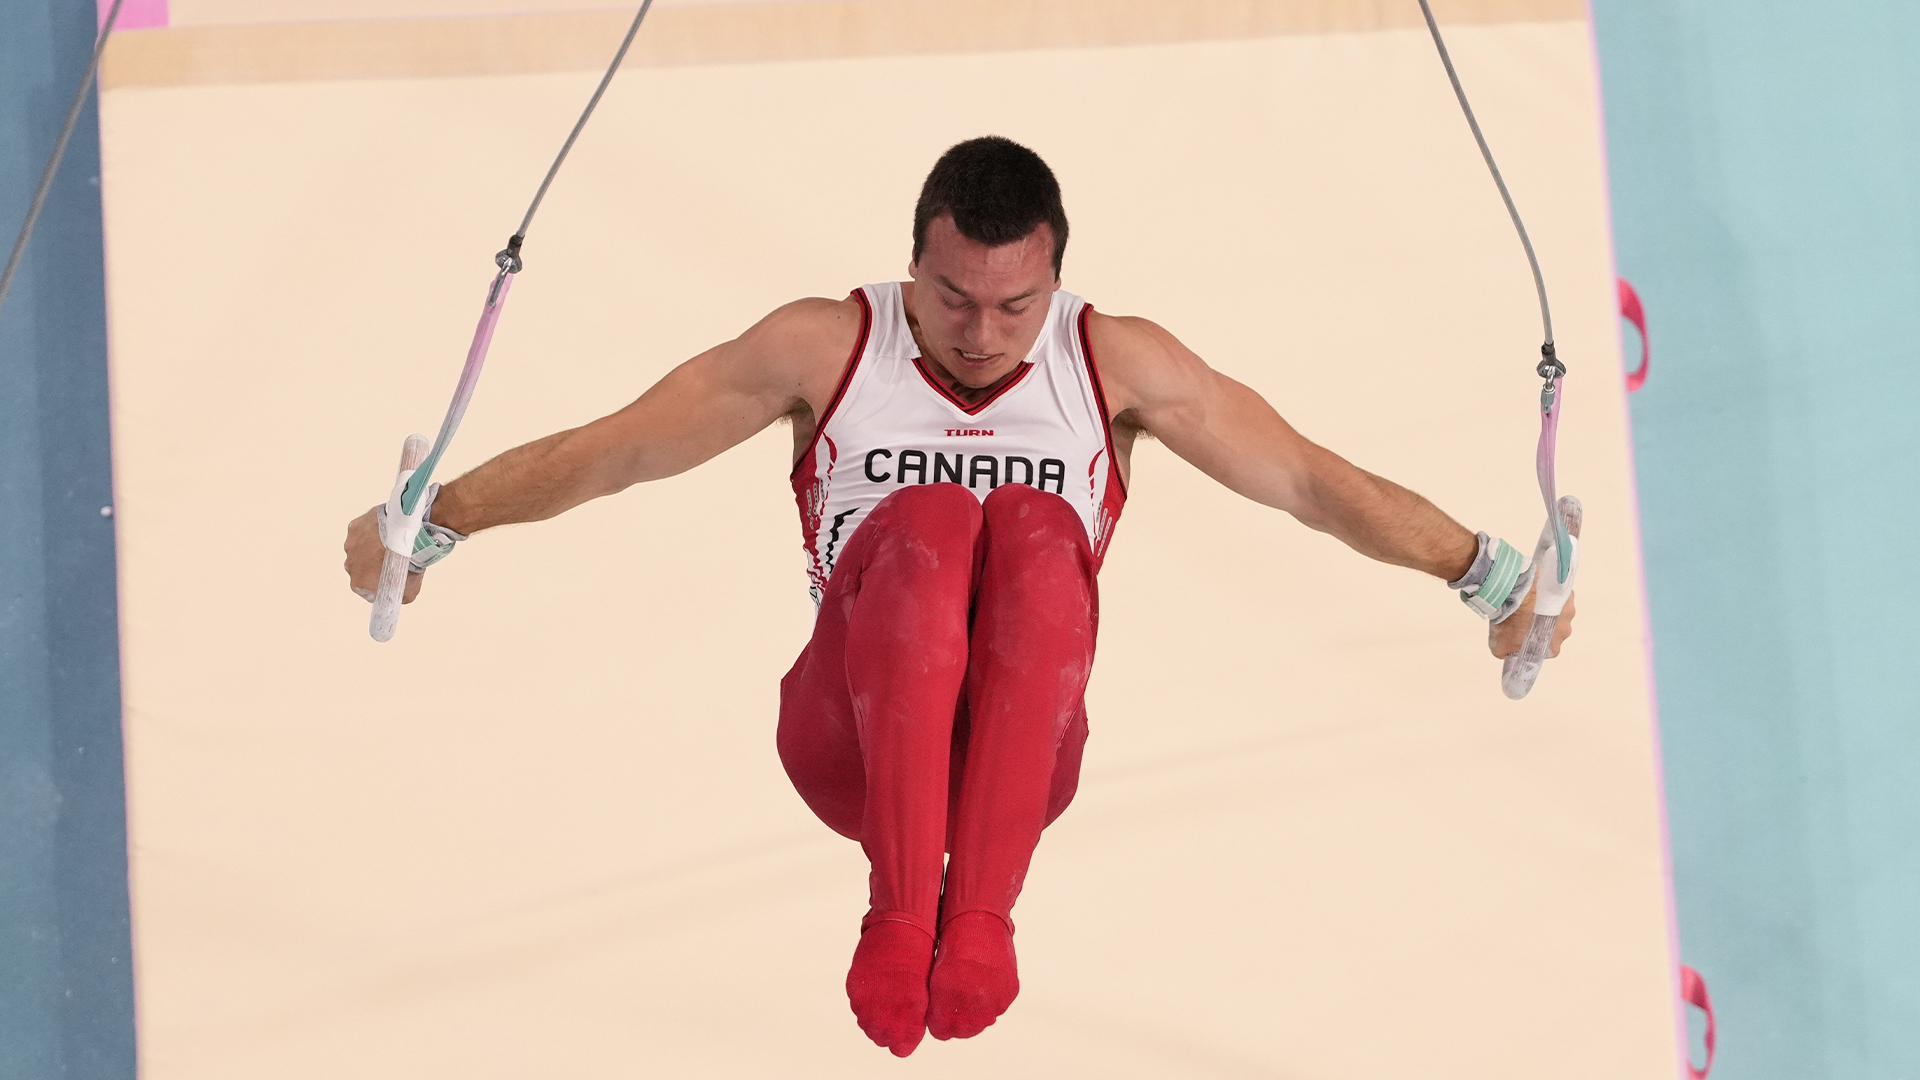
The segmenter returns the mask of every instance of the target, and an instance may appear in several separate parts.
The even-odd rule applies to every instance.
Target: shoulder
[[[1183,348],[1172,334],[1151,320],[1135,316],[1115,316],[1094,309],[1087,314],[1088,335],[1092,346],[1100,351],[1103,364],[1111,358],[1117,361],[1128,362],[1166,355]]]
[[[1110,409],[1116,414],[1149,407],[1190,390],[1206,378],[1209,370],[1204,362],[1167,330],[1151,320],[1139,317],[1107,315],[1096,310],[1088,314],[1087,341],[1106,389]]]
[[[821,410],[831,397],[865,331],[867,319],[866,307],[852,295],[845,299],[805,298],[777,307],[732,341],[716,350],[718,369],[754,393],[776,394],[789,404],[789,411]]]
[[[839,362],[845,361],[861,334],[867,317],[865,306],[853,294],[841,300],[814,297],[794,301],[775,309],[742,335],[742,339],[756,345],[772,347],[776,352],[793,357]]]

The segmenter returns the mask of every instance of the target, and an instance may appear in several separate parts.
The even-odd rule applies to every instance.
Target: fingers
[[[374,511],[370,510],[349,523],[343,547],[345,558],[343,565],[349,578],[349,587],[355,593],[371,601],[378,584],[386,550],[379,537],[377,521]]]
[[[1531,626],[1537,590],[1532,590],[1519,608],[1502,622],[1489,625],[1489,648],[1495,658],[1503,660],[1519,651],[1523,645],[1528,631]]]
[[[370,602],[374,601],[384,562],[388,553],[378,534],[376,511],[371,510],[350,522],[343,547],[346,556],[344,563],[351,591]],[[423,587],[424,573],[408,572],[401,603],[412,603]]]
[[[1502,623],[1489,625],[1489,648],[1495,658],[1503,660],[1519,652],[1532,625],[1537,591],[1531,592],[1521,607]],[[1564,643],[1572,635],[1576,594],[1570,593],[1556,622],[1554,632],[1549,644],[1549,657],[1558,657]]]
[[[1496,659],[1504,660],[1519,650],[1522,639],[1506,631],[1506,623],[1491,628],[1489,639],[1490,650]],[[1506,621],[1510,623],[1515,619],[1510,619]]]
[[[1575,610],[1575,594],[1570,593],[1559,617],[1550,643],[1549,656],[1558,657],[1563,644],[1572,635]]]

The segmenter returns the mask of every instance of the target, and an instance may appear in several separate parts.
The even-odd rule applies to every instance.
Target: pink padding
[[[488,297],[477,325],[443,428],[447,439],[458,426],[471,400],[489,351],[492,338],[514,277],[511,273],[497,275],[489,289]]]
[[[1617,280],[1620,312],[1639,332],[1642,347],[1640,366],[1625,377],[1628,392],[1637,392],[1644,386],[1650,370],[1650,340],[1648,336],[1646,319],[1642,302],[1633,286],[1624,277]]]
[[[169,0],[123,0],[120,13],[115,23],[115,31],[169,27]],[[114,0],[97,0],[97,25],[103,25]]]
[[[1683,964],[1680,968],[1682,998],[1685,1002],[1702,1010],[1706,1017],[1706,1028],[1704,1038],[1706,1053],[1706,1062],[1697,1069],[1688,1062],[1688,1070],[1693,1080],[1706,1080],[1713,1063],[1716,1045],[1716,1029],[1714,1012],[1706,985],[1697,971]]]
[[[1536,473],[1549,521],[1559,521],[1556,475],[1557,445],[1557,429],[1560,409],[1564,399],[1564,379],[1556,378],[1553,383],[1552,405],[1542,410],[1541,430],[1536,451]]]

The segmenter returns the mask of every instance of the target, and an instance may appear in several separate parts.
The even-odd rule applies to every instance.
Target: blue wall
[[[1601,51],[1619,265],[1648,303],[1656,368],[1633,407],[1683,955],[1709,981],[1721,1020],[1720,1076],[1738,1080],[1920,1078],[1920,583],[1910,551],[1920,531],[1920,2],[1900,0],[1593,0]]]
[[[111,500],[97,113],[89,104],[14,288],[0,311],[0,1076],[10,1080],[124,1080],[135,1075],[113,523],[100,512]],[[93,0],[0,0],[0,244],[10,246],[90,53],[95,21]]]

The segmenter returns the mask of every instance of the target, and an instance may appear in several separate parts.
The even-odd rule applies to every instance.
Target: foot
[[[928,977],[933,955],[933,940],[927,932],[909,923],[888,920],[874,923],[863,932],[854,954],[846,985],[850,1004],[861,1028],[873,1041],[901,1058],[910,1055],[925,1034],[928,1009]]]
[[[938,955],[929,981],[929,1006],[925,1026],[938,1039],[968,1038],[980,1033],[1006,1011],[1018,993],[1017,963],[1009,925],[994,913],[973,910],[951,918],[941,930]]]

